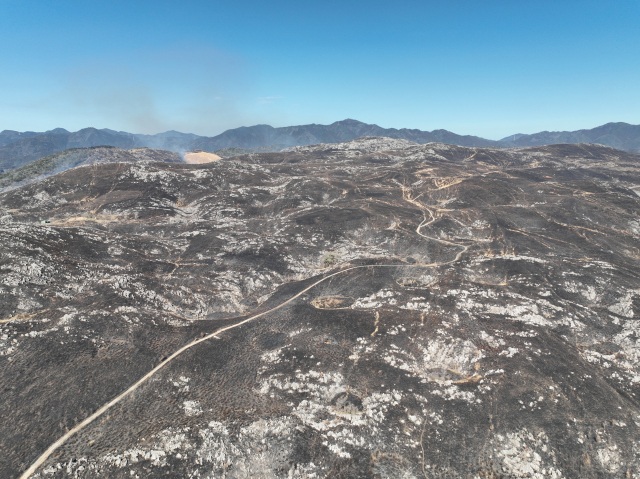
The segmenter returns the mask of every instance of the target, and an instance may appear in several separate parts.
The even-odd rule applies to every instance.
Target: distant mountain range
[[[74,132],[59,128],[45,132],[21,132],[6,130],[0,132],[0,171],[16,168],[34,160],[71,148],[111,146],[127,149],[145,147],[179,152],[199,150],[213,152],[228,149],[236,149],[260,151],[278,151],[288,147],[324,143],[334,143],[348,141],[365,136],[378,136],[409,140],[418,143],[436,142],[474,147],[511,147],[534,146],[563,143],[597,143],[628,151],[640,151],[640,125],[632,125],[625,123],[609,123],[592,129],[569,132],[542,132],[529,135],[515,134],[498,141],[489,140],[474,136],[456,134],[446,130],[423,131],[415,129],[390,129],[349,119],[326,125],[314,124],[275,128],[268,125],[258,125],[228,130],[214,137],[207,137],[173,131],[150,135],[136,134],[106,129],[87,128]]]
[[[609,146],[617,149],[634,152],[640,151],[640,125],[633,125],[621,122],[610,123],[590,129],[585,129],[574,131],[553,132],[545,131],[529,135],[523,134],[518,134],[507,137],[501,140],[497,143],[507,146],[539,146],[553,144],[563,144],[594,143]]]

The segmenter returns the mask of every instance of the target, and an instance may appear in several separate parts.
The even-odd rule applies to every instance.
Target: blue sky
[[[170,129],[213,136],[226,129],[263,123],[279,126],[313,123],[325,124],[348,118],[395,128],[443,129],[497,139],[514,133],[589,128],[614,120],[640,124],[640,1],[500,0],[379,1],[375,0],[163,1],[0,0],[0,129],[43,131],[61,126],[73,131],[88,126],[151,134]]]

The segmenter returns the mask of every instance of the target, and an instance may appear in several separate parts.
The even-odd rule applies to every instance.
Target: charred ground
[[[564,145],[514,150],[478,149],[370,138],[344,144],[303,147],[282,153],[246,155],[208,165],[153,163],[116,163],[77,168],[0,196],[0,376],[4,390],[0,398],[0,477],[17,477],[55,440],[188,342],[278,305],[327,275],[338,272],[280,309],[193,347],[166,365],[138,389],[68,441],[40,467],[34,477],[604,477],[640,475],[640,322],[640,157],[593,145]]]

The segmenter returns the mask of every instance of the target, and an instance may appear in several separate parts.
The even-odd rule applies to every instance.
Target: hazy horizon
[[[73,132],[89,126],[138,133],[153,134],[170,130],[213,136],[235,127],[267,124],[276,127],[317,123],[326,125],[349,117],[386,128],[439,129],[496,140],[513,134],[587,129],[611,122],[638,124],[640,68],[634,57],[639,35],[640,2],[621,0],[614,6],[595,0],[556,2],[548,0],[520,3],[491,0],[481,3],[465,0],[459,2],[407,1],[397,5],[382,1],[324,2],[217,2],[193,1],[179,7],[168,1],[55,3],[38,0],[8,0],[3,2],[0,24],[5,46],[0,54],[5,73],[0,79],[0,130],[43,131],[61,127]]]
[[[188,134],[194,134],[200,136],[204,136],[213,137],[230,130],[243,127],[248,127],[257,126],[263,124],[257,124],[253,125],[241,125],[237,127],[232,127],[214,135],[201,135],[188,131],[182,131],[171,128],[172,129],[148,133],[143,133],[135,131],[118,130],[113,128],[105,127],[86,126],[79,129],[69,129],[60,126],[46,130],[17,130],[9,128],[0,129],[0,132],[7,130],[11,131],[44,133],[61,128],[71,133],[73,133],[88,128],[94,128],[98,130],[107,130],[135,134],[145,134],[151,136],[175,131],[179,133]],[[610,121],[598,125],[570,130],[548,130],[550,129],[528,132],[515,132],[504,136],[500,138],[492,138],[480,137],[485,139],[497,141],[519,134],[526,134],[524,135],[539,133],[544,131],[553,132],[588,130],[610,123],[621,123],[616,121]],[[375,124],[378,126],[387,129],[414,129],[416,128],[401,126],[386,126]],[[457,131],[450,131],[453,133],[465,136],[479,136],[472,133]],[[303,125],[267,125],[276,128],[295,126],[305,126]],[[326,125],[350,119],[348,118],[320,125]]]

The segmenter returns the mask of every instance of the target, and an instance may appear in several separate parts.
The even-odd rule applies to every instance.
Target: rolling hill
[[[156,477],[309,478],[632,477],[640,470],[640,357],[638,345],[640,310],[640,164],[638,155],[587,144],[501,149],[413,143],[403,139],[365,138],[344,143],[294,147],[285,152],[252,154],[200,165],[162,162],[99,163],[72,169],[0,195],[0,415],[0,477],[33,479]]]

